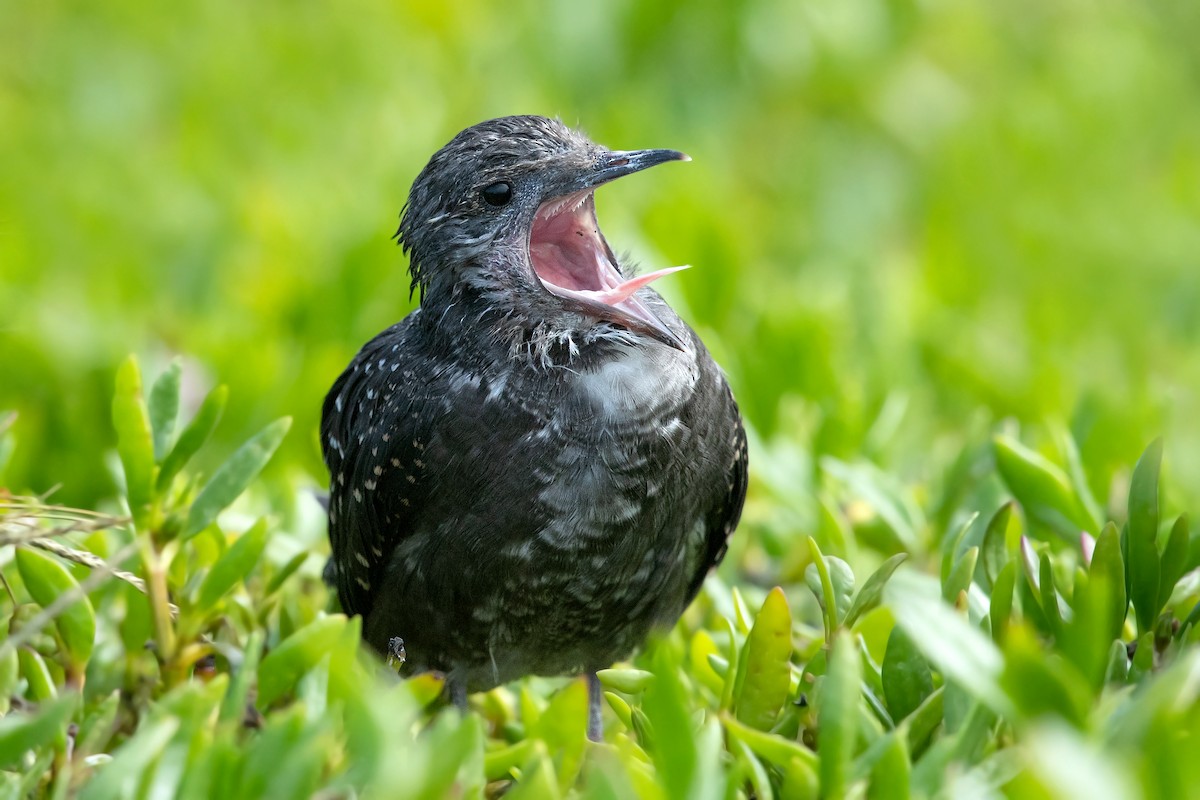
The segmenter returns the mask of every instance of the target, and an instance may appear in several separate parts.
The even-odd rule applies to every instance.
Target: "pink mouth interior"
[[[625,304],[637,290],[664,276],[688,267],[682,266],[667,268],[625,280],[611,262],[608,249],[598,229],[592,190],[586,190],[545,203],[538,211],[531,232],[529,250],[533,269],[546,288],[555,295],[599,303],[627,310]]]

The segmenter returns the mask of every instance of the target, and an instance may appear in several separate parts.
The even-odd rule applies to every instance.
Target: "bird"
[[[724,374],[697,335],[649,284],[680,267],[639,275],[615,256],[596,221],[595,191],[606,183],[662,163],[691,160],[674,149],[611,151],[554,118],[526,115],[496,118],[465,128],[434,154],[412,183],[396,237],[409,260],[410,294],[419,294],[418,308],[365,344],[330,389],[322,406],[321,445],[330,476],[328,528],[332,554],[327,572],[345,613],[363,617],[363,639],[380,654],[401,656],[401,673],[441,672],[449,699],[465,710],[468,696],[529,675],[587,675],[588,737],[599,742],[603,734],[597,671],[629,657],[651,634],[673,626],[722,558],[741,515],[747,484],[747,444],[742,418]]]

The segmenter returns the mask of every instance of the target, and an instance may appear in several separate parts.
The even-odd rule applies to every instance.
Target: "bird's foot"
[[[387,651],[387,662],[389,667],[402,667],[406,660],[406,653],[404,644],[404,640],[400,637],[393,637],[389,639]]]

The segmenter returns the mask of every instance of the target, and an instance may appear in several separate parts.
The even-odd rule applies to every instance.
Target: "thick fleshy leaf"
[[[567,684],[553,696],[546,710],[529,732],[531,736],[545,742],[548,752],[552,754],[560,791],[565,792],[575,781],[581,767],[586,740],[586,732],[588,716],[588,689],[584,679],[576,679]]]
[[[907,800],[910,796],[910,776],[911,766],[905,738],[894,732],[887,739],[887,744],[872,770],[867,795],[868,800]]]
[[[133,736],[126,741],[114,752],[112,761],[99,770],[94,778],[84,787],[79,796],[81,800],[107,800],[134,796],[150,764],[160,756],[180,726],[180,720],[170,716],[163,716],[144,723]]]
[[[899,575],[890,584],[885,596],[890,603],[897,622],[931,663],[940,670],[946,679],[956,681],[974,697],[1001,715],[1008,711],[1009,705],[997,682],[1003,665],[1003,660],[996,646],[977,629],[941,601],[925,596],[912,578],[899,582]]]
[[[845,797],[848,789],[859,726],[858,703],[861,678],[861,659],[852,633],[842,630],[837,633],[830,646],[827,672],[822,682],[818,698],[819,772],[822,797],[835,799]]]
[[[1025,717],[1035,718],[1045,714],[1055,714],[1076,726],[1082,726],[1086,718],[1086,712],[1091,700],[1086,679],[1067,661],[1059,657],[1047,657],[1042,651],[1039,641],[1029,626],[1019,624],[1011,627],[1006,639],[1004,668],[1001,680],[1007,694]]]
[[[883,690],[889,713],[896,722],[901,721],[919,707],[934,689],[930,666],[901,626],[895,626],[888,639],[881,674]]]
[[[248,698],[257,674],[264,636],[262,630],[255,630],[247,639],[241,651],[241,663],[233,667],[233,674],[219,712],[219,719],[226,724],[239,724],[246,714]]]
[[[43,657],[36,651],[26,647],[21,647],[17,649],[19,672],[26,682],[26,693],[28,698],[38,702],[42,702],[54,699],[59,695],[52,676]]]
[[[153,498],[155,459],[153,435],[148,411],[144,396],[139,368],[135,358],[131,356],[122,363],[117,372],[112,411],[112,421],[117,434],[119,455],[124,469],[127,500],[135,521],[142,524]]]
[[[72,715],[79,704],[80,696],[74,692],[69,692],[38,707],[35,711],[11,713],[0,720],[0,767],[16,767],[28,751],[37,749],[57,739],[62,739]]]
[[[271,423],[240,447],[214,474],[197,495],[190,509],[184,535],[194,535],[216,519],[217,515],[237,498],[266,465],[283,439],[291,425],[291,419],[286,417]]]
[[[1040,454],[1030,449],[1011,437],[998,434],[993,441],[997,467],[1005,483],[1030,518],[1072,540],[1080,530],[1095,530],[1100,527],[1075,494],[1067,475],[1057,466]]]
[[[747,726],[726,715],[722,719],[723,724],[731,737],[743,742],[758,756],[781,768],[796,759],[802,760],[815,769],[818,761],[817,756],[810,750],[794,740]]]
[[[653,673],[643,670],[628,668],[614,668],[598,671],[597,676],[603,686],[629,694],[638,694],[644,691],[654,679]]]
[[[1050,626],[1051,632],[1056,636],[1060,635],[1063,623],[1063,617],[1059,604],[1059,598],[1050,558],[1048,553],[1042,552],[1039,558],[1038,571],[1039,577],[1038,587],[1040,591],[1040,601],[1043,612]]]
[[[223,414],[228,398],[228,388],[222,385],[215,388],[208,394],[193,418],[179,436],[174,445],[161,463],[157,480],[157,491],[162,492],[169,488],[173,479],[209,438]]]
[[[1108,586],[1105,592],[1106,601],[1105,626],[1105,635],[1110,641],[1120,636],[1128,611],[1128,601],[1126,593],[1125,565],[1121,550],[1120,534],[1115,524],[1110,522],[1105,526],[1097,540],[1089,569],[1089,579],[1092,584],[1102,581]]]
[[[1007,533],[1014,506],[1013,502],[1009,501],[1002,505],[989,521],[985,531],[981,549],[981,556],[984,572],[990,582],[994,584],[1001,570],[1008,561]]]
[[[49,606],[62,595],[70,592],[78,594],[78,599],[68,604],[55,618],[55,624],[63,642],[68,660],[78,670],[82,670],[90,659],[96,636],[96,623],[94,610],[86,595],[79,592],[79,585],[69,571],[53,558],[26,547],[18,547],[15,553],[15,560],[23,581],[33,599],[44,608]]]
[[[894,572],[908,557],[904,552],[890,557],[872,574],[858,591],[845,616],[843,623],[848,628],[853,627],[857,620],[877,607],[881,601],[886,584]]]
[[[1002,644],[1010,621],[1017,570],[1017,562],[1009,561],[1001,569],[994,582],[990,598],[989,615],[992,637],[997,644]]]
[[[15,692],[20,676],[19,660],[16,648],[6,648],[0,655],[0,717],[8,713],[11,706],[11,699]]]
[[[1160,583],[1157,604],[1159,609],[1164,609],[1170,599],[1177,582],[1182,576],[1186,569],[1190,539],[1187,515],[1181,515],[1172,526],[1160,560]]]
[[[161,462],[169,450],[178,415],[180,399],[180,385],[182,369],[179,361],[175,359],[158,378],[152,386],[148,403],[149,419],[153,435],[154,453],[156,461]]]
[[[1159,611],[1160,559],[1157,543],[1159,520],[1159,476],[1162,454],[1162,440],[1154,441],[1140,458],[1134,469],[1129,489],[1127,538],[1130,599],[1133,603],[1140,634],[1151,630]]]
[[[979,547],[971,547],[956,561],[943,582],[942,591],[943,599],[950,603],[955,603],[960,593],[965,592],[970,588],[979,553]]]
[[[340,615],[329,615],[315,620],[293,634],[268,653],[262,660],[258,668],[258,687],[257,706],[265,709],[278,698],[291,691],[302,676],[316,665],[339,639],[348,622],[347,617]]]
[[[808,537],[807,541],[812,561],[805,571],[806,583],[816,596],[822,610],[826,637],[828,641],[840,622],[838,596],[838,589],[833,580],[830,560],[824,557],[815,539]],[[853,576],[850,572],[848,589],[844,573],[839,582],[845,594],[843,608],[849,605],[849,593],[853,587]]]
[[[775,587],[766,597],[744,646],[746,653],[744,661],[745,668],[739,672],[735,689],[735,712],[738,720],[761,730],[768,730],[774,723],[789,694],[791,675],[790,657],[792,652],[791,629],[791,615],[786,598],[781,588]]]
[[[257,564],[265,547],[268,531],[267,522],[265,518],[259,520],[236,540],[218,559],[205,576],[197,595],[197,606],[204,611],[212,609],[228,592],[245,579]]]

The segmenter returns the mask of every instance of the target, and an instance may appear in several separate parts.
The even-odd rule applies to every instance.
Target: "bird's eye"
[[[485,187],[481,193],[483,198],[488,205],[499,207],[507,204],[512,198],[513,193],[511,185],[506,182],[496,182]]]

